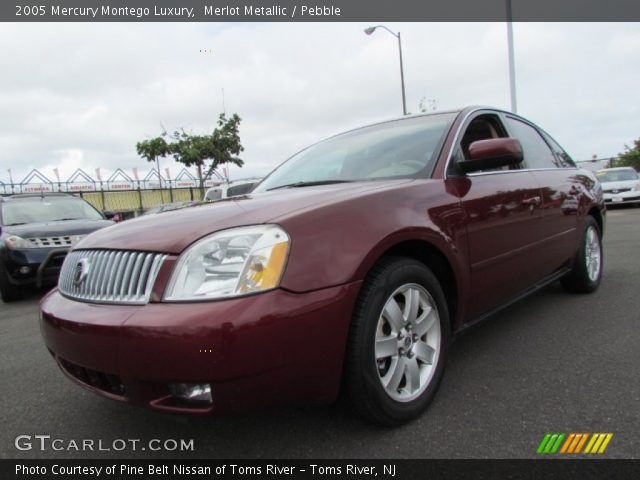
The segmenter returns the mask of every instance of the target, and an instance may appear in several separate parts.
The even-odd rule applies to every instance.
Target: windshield
[[[448,113],[399,120],[363,128],[327,139],[296,154],[270,174],[253,192],[261,192],[289,185],[302,186],[306,183],[338,182],[392,178],[411,177],[432,166],[438,153],[438,147],[456,114]]]
[[[627,181],[638,180],[638,174],[632,169],[626,169],[624,170],[620,170],[600,171],[596,174],[600,182],[604,183],[609,182]]]
[[[83,220],[98,220],[103,219],[99,212],[83,200],[68,198],[58,198],[54,200],[44,197],[43,199],[19,201],[21,200],[10,200],[2,203],[2,219],[5,226],[34,223],[80,219]]]

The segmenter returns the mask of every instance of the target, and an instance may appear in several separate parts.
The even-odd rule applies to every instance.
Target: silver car
[[[640,203],[640,178],[634,168],[630,167],[619,167],[617,168],[610,168],[599,170],[596,174],[602,185],[605,201],[608,204]]]

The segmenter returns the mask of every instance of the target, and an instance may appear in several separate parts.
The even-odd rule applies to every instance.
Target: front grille
[[[81,382],[99,390],[101,390],[117,396],[126,397],[126,392],[124,385],[118,376],[101,372],[77,365],[59,357],[58,359],[60,365],[67,373]]]
[[[70,247],[86,235],[74,235],[72,236],[44,237],[32,238],[27,239],[35,246],[39,248],[56,247]]]
[[[631,188],[621,188],[617,189],[604,189],[604,193],[621,193],[631,191]]]
[[[166,256],[165,254],[132,251],[110,250],[75,250],[68,254],[63,264],[59,279],[58,287],[62,294],[73,299],[99,303],[112,303],[143,304],[148,302],[157,274]]]

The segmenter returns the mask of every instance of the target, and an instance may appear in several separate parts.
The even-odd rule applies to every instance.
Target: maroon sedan
[[[331,138],[304,149],[271,173],[250,195],[128,221],[89,235],[67,255],[57,289],[48,294],[41,303],[41,326],[46,345],[67,377],[101,396],[166,412],[221,413],[278,404],[326,403],[335,400],[342,386],[365,417],[389,426],[417,417],[433,398],[443,374],[449,343],[454,335],[523,297],[558,279],[569,291],[587,293],[597,289],[602,276],[602,238],[605,214],[602,190],[594,174],[580,169],[547,133],[512,113],[486,108],[472,109],[409,117],[357,129]]]

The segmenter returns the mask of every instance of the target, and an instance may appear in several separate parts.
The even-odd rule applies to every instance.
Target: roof
[[[607,168],[598,170],[598,172],[609,171],[617,171],[632,170],[635,172],[636,170],[632,167],[614,167],[610,168]]]
[[[41,192],[43,193],[16,194],[7,196],[0,197],[0,200],[5,201],[17,200],[26,199],[37,199],[45,197],[48,198],[54,197],[55,198],[77,198],[73,195],[64,193]]]

